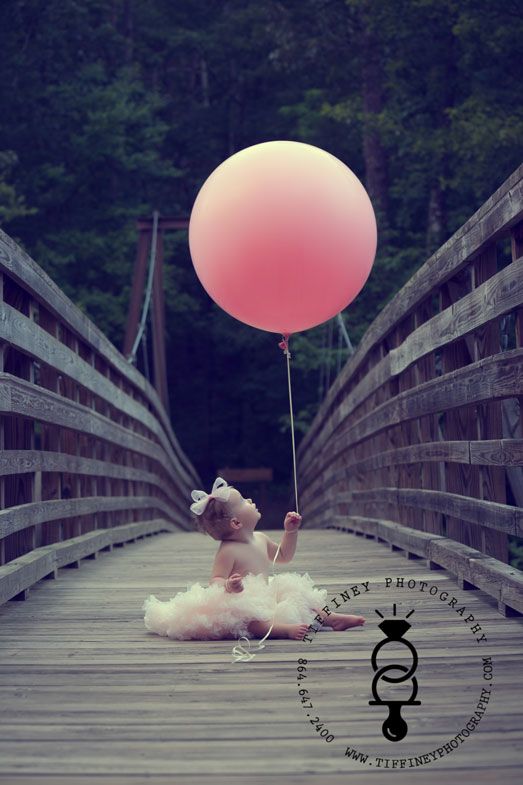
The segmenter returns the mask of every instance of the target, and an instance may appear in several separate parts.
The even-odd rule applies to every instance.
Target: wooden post
[[[0,451],[5,450],[5,418],[2,413],[0,416]],[[5,509],[5,480],[4,475],[0,475],[0,509]],[[0,342],[0,373],[4,373],[4,359],[7,346],[4,342]],[[1,537],[0,540],[0,567],[5,563],[5,538]],[[4,299],[4,275],[2,271],[0,271],[0,304]]]
[[[439,468],[441,464],[432,460],[419,461],[419,488],[430,490],[443,490],[440,486],[440,473]],[[420,417],[417,422],[418,443],[433,443],[439,441],[440,433],[438,426],[438,414],[430,414]],[[415,363],[415,373],[414,378],[416,387],[436,377],[435,353],[431,352]],[[419,514],[422,531],[442,534],[442,515],[437,512],[423,509]],[[434,317],[434,295],[432,294],[415,310],[415,329]]]
[[[446,441],[456,440],[461,441],[475,439],[477,435],[477,406],[459,406],[446,409],[444,423],[444,436]],[[467,497],[478,498],[479,490],[479,474],[478,467],[454,462],[446,462],[446,491]],[[478,524],[447,516],[446,536],[482,551],[483,539],[482,527]],[[446,373],[464,366],[474,361],[474,349],[472,344],[464,339],[460,339],[442,347],[442,372]],[[450,306],[471,290],[471,266],[469,265],[443,286],[441,292],[442,309]]]
[[[85,435],[76,432],[69,428],[59,428],[60,436],[60,452],[75,456],[81,455],[83,445],[85,441]],[[62,481],[61,498],[81,499],[84,482],[77,473],[64,472],[61,476]],[[67,376],[59,375],[59,393],[70,400],[79,402],[79,395],[78,384]],[[64,526],[66,539],[83,534],[81,517],[75,516],[67,519]],[[61,341],[78,355],[78,343],[76,337],[60,322],[59,327],[59,336]]]
[[[506,504],[505,473],[504,467],[490,466],[480,463],[478,467],[478,498]],[[476,435],[479,440],[503,439],[502,414],[501,400],[477,404]],[[499,321],[497,318],[489,322],[473,333],[473,342],[474,362],[484,357],[494,355],[500,352],[500,340]],[[508,559],[508,538],[507,533],[480,526],[481,531],[481,552],[507,563]],[[472,263],[472,289],[476,288],[497,273],[497,257],[496,246],[493,244]]]
[[[399,489],[420,487],[419,464],[411,464],[402,462],[397,465],[400,479]],[[416,443],[418,439],[418,420],[409,420],[401,423],[398,429],[398,447],[407,447]],[[398,521],[414,529],[422,530],[421,512],[418,508],[400,505]],[[398,393],[412,389],[416,384],[416,373],[413,363],[399,375],[398,384]],[[415,328],[414,314],[410,314],[401,321],[396,332],[398,346],[412,333]]]
[[[17,450],[30,449],[34,431],[34,420],[27,417],[14,415],[5,417],[4,428],[4,448]],[[4,504],[6,508],[21,505],[32,501],[33,479],[31,473],[10,473],[4,479]],[[34,525],[4,537],[4,555],[6,563],[34,548]],[[4,353],[4,372],[25,380],[31,379],[33,361],[29,356],[7,344]],[[29,318],[31,298],[29,294],[9,276],[3,275],[3,301]]]
[[[387,437],[386,446],[388,450],[396,450],[401,444],[401,424],[388,426],[386,433]],[[395,463],[389,467],[389,487],[399,488],[403,487],[404,470],[399,464]],[[387,401],[396,398],[400,390],[400,380],[398,376],[391,377],[387,382],[388,392]],[[387,342],[389,350],[398,347],[401,341],[398,327],[396,326],[391,332],[387,338]],[[402,510],[398,503],[393,506],[394,513],[386,517],[391,520],[402,522],[403,515]]]
[[[42,472],[41,497],[43,501],[62,498],[61,474],[57,472]],[[55,453],[60,453],[60,427],[41,421],[41,450],[46,452]],[[50,544],[64,540],[64,522],[59,520],[46,521],[42,534],[42,544]],[[59,380],[57,371],[46,363],[42,361],[40,369],[40,383],[44,388],[59,393]],[[39,314],[39,326],[58,339],[58,324],[56,318],[44,307],[40,305]]]

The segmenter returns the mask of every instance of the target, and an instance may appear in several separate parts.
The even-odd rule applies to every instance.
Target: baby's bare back
[[[239,573],[242,577],[248,573],[268,575],[270,568],[270,561],[268,557],[266,540],[260,533],[254,532],[252,543],[246,543],[230,541],[224,543],[222,546],[231,549],[234,559],[234,563],[230,574]]]

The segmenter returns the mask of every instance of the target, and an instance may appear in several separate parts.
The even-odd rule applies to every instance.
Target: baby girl
[[[322,611],[321,606],[327,603],[327,591],[315,587],[308,573],[285,572],[269,576],[272,563],[285,564],[290,563],[295,553],[301,516],[294,512],[288,512],[284,521],[284,535],[279,546],[264,533],[255,530],[261,514],[251,499],[245,499],[238,490],[218,476],[209,495],[202,491],[193,491],[191,510],[196,516],[196,529],[220,542],[214,561],[209,585],[205,587],[197,582],[165,603],[150,595],[144,602],[146,629],[171,638],[209,640],[243,636],[263,638],[272,626],[270,637],[303,639],[317,614],[324,624],[337,631],[364,624],[366,618],[362,616]]]

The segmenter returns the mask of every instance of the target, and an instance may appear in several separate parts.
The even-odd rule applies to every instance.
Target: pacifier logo
[[[408,725],[401,715],[402,706],[420,705],[421,701],[415,700],[418,690],[417,680],[414,675],[418,662],[417,652],[413,644],[403,636],[410,629],[411,624],[404,619],[397,618],[385,619],[379,610],[375,609],[376,613],[385,620],[378,625],[386,637],[375,646],[371,656],[371,664],[375,673],[372,683],[372,692],[375,700],[369,701],[369,705],[388,706],[389,713],[382,726],[383,736],[391,742],[401,741],[408,734]],[[407,647],[412,655],[412,662],[410,668],[398,663],[386,665],[379,667],[377,663],[378,652],[390,643],[400,643]],[[409,700],[382,700],[378,693],[378,684],[380,680],[391,683],[402,683],[410,679],[412,688]],[[403,674],[396,678],[384,675],[389,671],[402,670]],[[396,616],[396,603],[393,607],[393,616]],[[411,610],[406,616],[407,619],[415,610]]]
[[[367,580],[347,587],[330,598],[328,605],[322,607],[327,617],[317,614],[303,639],[303,651],[297,660],[296,685],[299,705],[310,728],[349,764],[382,769],[403,769],[424,767],[460,750],[463,745],[478,729],[493,695],[494,671],[492,656],[484,650],[489,646],[487,635],[470,607],[463,603],[457,591],[419,578],[385,577],[372,584]],[[381,621],[356,629],[348,647],[340,636],[334,660],[325,657],[326,645],[314,648],[315,640],[329,614],[343,613],[343,604],[355,602],[359,611],[366,594],[370,600],[374,590],[378,596],[371,606]],[[342,682],[334,677],[341,661]],[[384,604],[384,594],[391,601]]]

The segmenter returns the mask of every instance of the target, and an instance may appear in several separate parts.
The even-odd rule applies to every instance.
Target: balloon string
[[[233,662],[246,662],[251,660],[257,655],[253,652],[262,650],[265,646],[264,642],[269,635],[273,628],[276,614],[275,611],[271,625],[265,636],[261,639],[256,648],[251,650],[251,640],[245,636],[239,636],[238,644],[232,648]],[[289,334],[284,334],[281,341],[278,345],[284,352],[287,358],[288,385],[291,423],[293,458],[294,480],[296,504],[296,512],[299,513],[298,504],[297,479],[295,443],[293,413],[290,370],[290,360],[291,356],[288,345]],[[281,542],[278,547],[272,563],[272,569],[274,574],[274,566],[280,550]],[[247,647],[244,647],[240,642],[242,639],[246,641]]]
[[[294,421],[293,416],[292,393],[291,387],[290,364],[291,353],[288,348],[289,333],[282,336],[283,340],[279,344],[287,358],[288,386],[291,424],[292,445],[293,453],[293,466],[295,491],[296,511],[299,515],[297,481],[296,457],[295,442]]]

